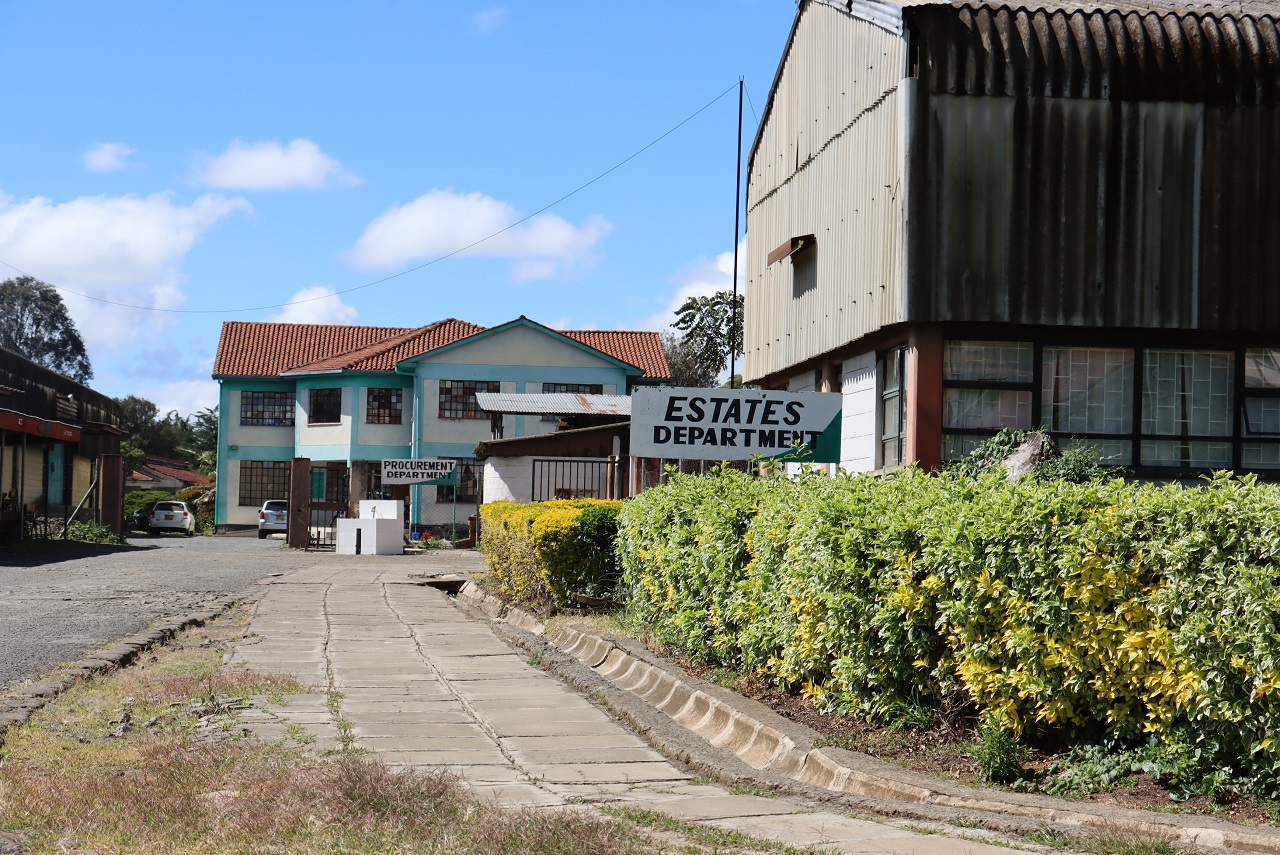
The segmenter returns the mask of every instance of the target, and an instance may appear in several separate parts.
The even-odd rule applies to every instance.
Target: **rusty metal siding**
[[[907,48],[904,37],[838,8],[810,1],[801,10],[789,48],[782,61],[766,115],[750,159],[747,200],[748,243],[744,375],[750,381],[834,349],[884,325],[901,320],[904,198],[903,116],[911,97],[902,90]],[[768,265],[767,254],[795,236],[816,236],[814,287],[796,287],[791,258]]]

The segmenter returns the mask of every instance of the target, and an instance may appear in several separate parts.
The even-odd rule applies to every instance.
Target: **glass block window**
[[[239,489],[238,502],[239,506],[261,507],[267,500],[278,499],[289,499],[290,461],[252,461],[244,460],[239,462]]]
[[[1231,436],[1233,431],[1233,354],[1226,352],[1166,350],[1146,350],[1144,354],[1144,384],[1142,398],[1142,433],[1146,435],[1195,436]],[[1162,466],[1146,459],[1145,452],[1143,462]]]
[[[402,424],[403,400],[403,390],[398,388],[368,388],[367,392],[366,423],[371,424],[379,424],[398,425]]]
[[[1042,359],[1041,421],[1050,431],[1068,433],[1132,434],[1134,419],[1134,351],[1122,349],[1044,347]]]
[[[1024,429],[1031,428],[1032,393],[1028,391],[960,388],[962,389],[944,389],[944,428],[984,429],[999,430],[1006,427]]]
[[[1253,469],[1275,470],[1280,469],[1280,443],[1269,443],[1247,442],[1242,444],[1242,463],[1245,467]]]
[[[1173,440],[1143,440],[1141,444],[1141,456],[1143,465],[1176,468],[1210,468],[1219,469],[1231,466],[1232,446],[1230,442],[1216,442]]]
[[[603,393],[603,384],[542,383],[542,393],[562,393],[593,394],[598,395]],[[554,422],[559,419],[559,415],[549,414],[542,415],[542,421]]]
[[[944,380],[971,381],[987,381],[1024,383],[1033,381],[1034,353],[1033,344],[1017,342],[958,341],[946,341],[944,355]]]
[[[241,391],[240,424],[246,426],[295,426],[295,393],[291,391]]]
[[[451,486],[436,486],[436,502],[440,504],[452,504],[455,500],[460,504],[477,504],[479,499],[479,475],[481,470],[474,458],[454,458],[457,462],[458,484],[456,488]]]
[[[311,389],[308,394],[309,403],[308,420],[308,425],[340,423],[341,419],[341,410],[342,390],[338,388]]]
[[[1280,437],[1280,349],[1260,348],[1251,348],[1244,351],[1244,400],[1242,434],[1248,437]],[[1266,460],[1271,453],[1269,445],[1254,443],[1244,445],[1242,464],[1259,468],[1277,468],[1263,463],[1250,464],[1249,460]]]
[[[880,464],[882,468],[902,465],[905,456],[907,369],[907,347],[899,347],[887,351],[881,359],[879,366],[881,393],[879,420],[880,426]]]
[[[440,380],[439,385],[439,419],[488,419],[490,414],[478,407],[475,396],[477,392],[500,392],[500,383],[496,381],[472,381]]]

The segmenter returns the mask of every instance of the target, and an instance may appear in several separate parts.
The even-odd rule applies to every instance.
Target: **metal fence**
[[[606,499],[625,498],[627,494],[625,471],[620,462],[615,460],[564,460],[534,459],[532,463],[532,501],[541,501],[551,499],[596,498]]]

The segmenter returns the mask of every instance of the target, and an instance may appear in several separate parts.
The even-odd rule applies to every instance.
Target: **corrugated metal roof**
[[[903,15],[919,35],[919,78],[925,91],[942,94],[1071,97],[1134,101],[1186,101],[1248,105],[1280,103],[1280,2],[1250,3],[1179,4],[1160,2],[1060,3],[1046,8],[992,5],[916,5],[903,9]]]
[[[476,392],[477,405],[486,412],[508,414],[581,415],[629,416],[631,412],[631,398],[624,395],[604,395],[573,393],[502,393]]]

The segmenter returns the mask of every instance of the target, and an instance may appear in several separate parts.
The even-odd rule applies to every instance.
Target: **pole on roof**
[[[738,288],[738,255],[741,201],[742,128],[744,79],[740,76],[739,85],[737,139],[737,149],[735,207],[735,232],[733,241],[734,263],[733,267],[732,300],[730,308],[731,320],[730,341],[730,388],[736,388],[736,342],[738,331],[737,310]]]

